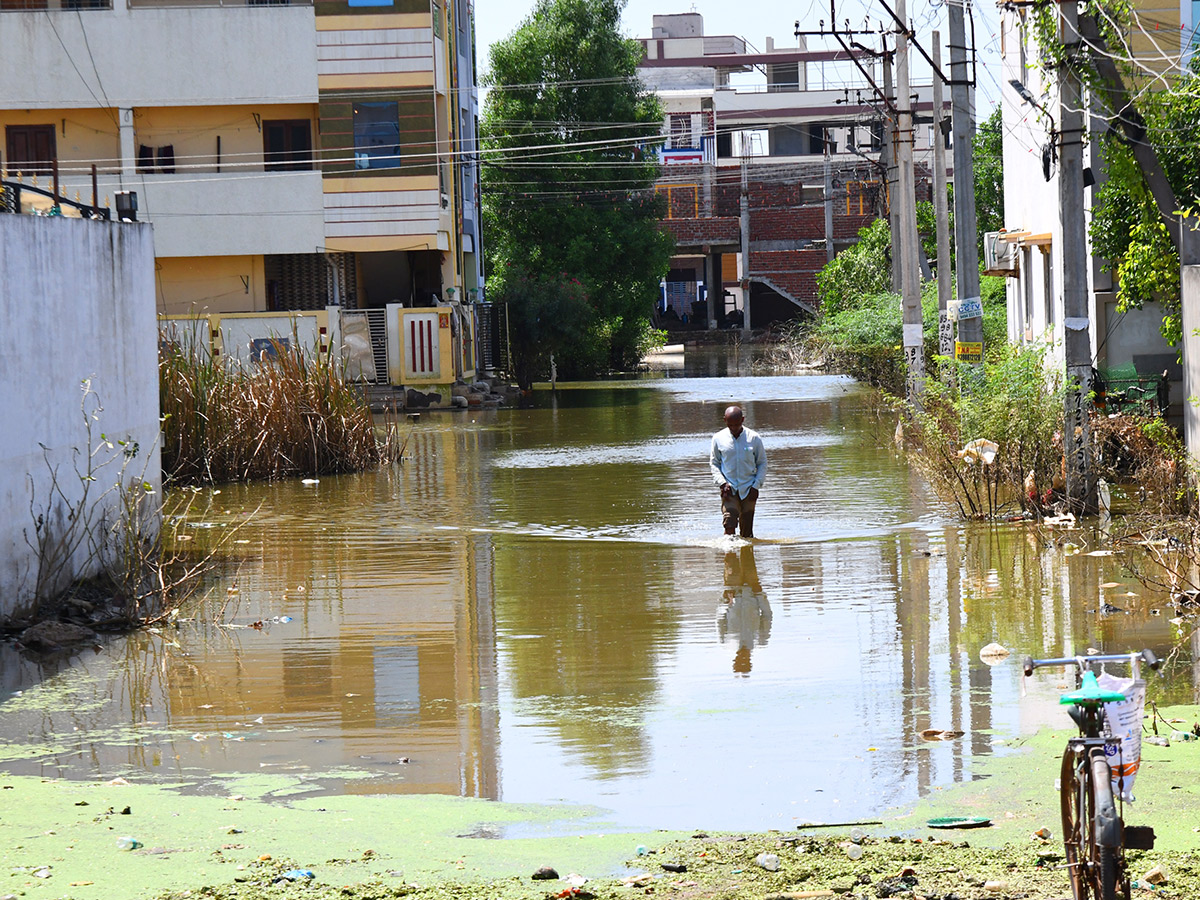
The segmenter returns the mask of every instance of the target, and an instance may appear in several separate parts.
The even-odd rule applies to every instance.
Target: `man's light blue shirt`
[[[763,443],[759,435],[750,429],[744,427],[736,439],[727,428],[715,434],[712,440],[710,452],[710,466],[715,484],[719,486],[729,483],[740,498],[745,498],[751,488],[760,490],[765,480],[767,461]]]

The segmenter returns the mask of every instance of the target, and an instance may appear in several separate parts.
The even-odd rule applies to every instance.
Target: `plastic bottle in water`
[[[124,851],[130,851],[139,849],[143,847],[142,843],[131,836],[122,836],[117,839],[117,849]]]

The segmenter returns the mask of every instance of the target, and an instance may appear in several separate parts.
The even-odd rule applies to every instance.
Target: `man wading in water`
[[[710,466],[715,484],[719,487],[722,500],[722,516],[725,535],[733,535],[740,525],[740,533],[743,538],[752,538],[754,512],[760,489],[765,479],[767,460],[762,440],[756,432],[743,427],[744,416],[740,406],[730,406],[725,410],[724,419],[727,427],[713,436],[710,453]]]

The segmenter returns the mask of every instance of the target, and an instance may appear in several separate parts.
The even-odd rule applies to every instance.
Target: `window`
[[[47,5],[46,0],[0,0],[0,10],[37,10],[46,9]]]
[[[692,148],[692,125],[690,113],[671,113],[670,118],[670,135],[672,148]]]
[[[1047,326],[1052,327],[1055,322],[1055,308],[1053,288],[1053,271],[1051,249],[1050,245],[1042,245],[1038,248],[1042,251],[1043,275],[1043,289]]]
[[[264,120],[262,126],[264,157],[264,167],[266,171],[312,170],[312,149],[311,124],[309,120],[299,120]]]
[[[11,125],[6,127],[7,169],[28,174],[51,173],[56,156],[55,125],[27,125],[21,126]]]
[[[808,128],[809,145],[808,153],[814,155],[824,154],[828,142],[830,152],[836,152],[836,147],[830,130],[823,125],[811,124]]]
[[[767,66],[768,86],[768,93],[781,92],[793,92],[799,90],[799,62],[771,64]]]
[[[401,165],[400,152],[398,110],[396,102],[361,102],[354,105],[353,116],[355,167],[360,169],[397,167]]]

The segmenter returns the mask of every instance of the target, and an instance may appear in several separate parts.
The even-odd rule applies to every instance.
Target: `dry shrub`
[[[361,393],[344,381],[337,366],[292,342],[274,342],[274,353],[266,353],[248,370],[180,340],[160,341],[160,386],[164,417],[163,472],[174,482],[207,483],[325,475],[365,470],[394,455],[397,444],[393,427],[379,437],[369,405]]]
[[[1062,449],[1056,433],[1061,431],[1063,412],[1063,381],[1061,373],[1045,368],[1043,346],[1027,346],[995,354],[979,368],[941,358],[926,383],[920,408],[896,397],[891,400],[905,415],[905,440],[909,461],[924,474],[940,497],[955,504],[964,519],[994,518],[1018,511],[1038,513],[1049,500],[1061,471]],[[995,444],[995,454],[987,463],[969,449],[978,439]]]
[[[1140,512],[1162,515],[1186,515],[1196,510],[1195,493],[1188,487],[1191,479],[1185,447],[1178,433],[1160,418],[1124,413],[1109,416],[1093,415],[1091,426],[1097,461],[1097,474],[1112,483],[1130,485],[1136,493]]]

